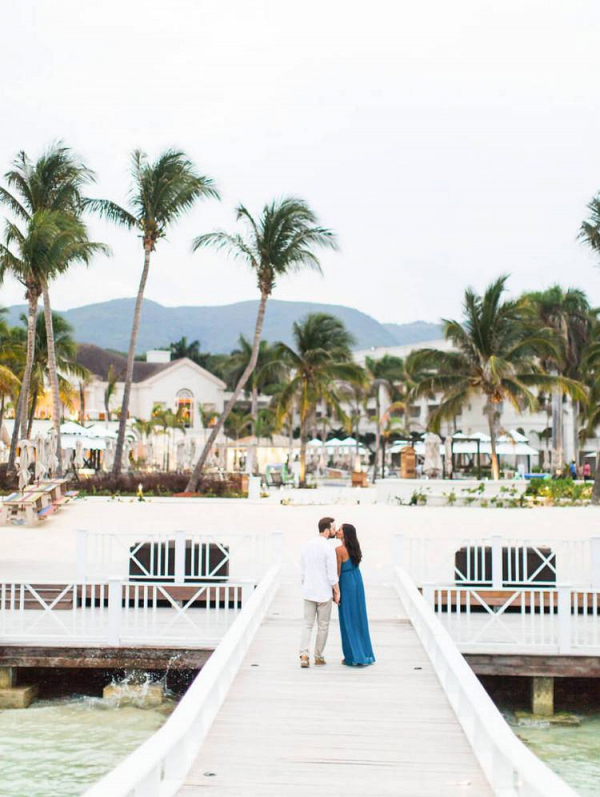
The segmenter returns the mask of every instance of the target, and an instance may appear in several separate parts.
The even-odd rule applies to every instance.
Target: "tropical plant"
[[[200,365],[203,365],[203,360],[206,355],[203,355],[200,350],[200,340],[195,340],[188,342],[187,336],[182,336],[179,340],[171,343],[169,347],[172,360],[187,358]]]
[[[310,421],[319,403],[324,400],[333,407],[336,415],[344,423],[348,421],[342,405],[344,398],[341,383],[360,385],[364,382],[364,370],[352,360],[351,346],[354,339],[340,319],[325,313],[313,313],[300,322],[295,322],[293,326],[294,347],[281,343],[279,347],[281,358],[290,368],[292,374],[278,397],[278,419],[282,422],[292,406],[296,408],[300,418],[300,484],[304,484],[306,479],[306,451]]]
[[[155,404],[152,413],[151,420],[154,428],[160,428],[166,437],[167,441],[163,466],[167,472],[170,467],[170,460],[173,440],[175,430],[179,430],[185,435],[187,420],[184,407],[179,407],[175,413],[170,408],[166,408],[160,404]]]
[[[254,437],[258,437],[257,426],[259,416],[258,399],[260,394],[274,387],[283,375],[283,368],[277,348],[266,341],[260,341],[258,352],[254,369],[244,388],[244,392],[249,396],[251,404],[250,409],[250,417],[251,421],[250,434]],[[235,386],[240,380],[251,360],[253,355],[252,343],[240,334],[238,348],[231,352],[228,367],[228,376]],[[252,473],[257,473],[256,439],[248,449],[247,472]]]
[[[35,163],[23,152],[19,153],[5,176],[9,188],[0,187],[0,201],[8,207],[16,219],[27,226],[25,233],[14,224],[7,222],[6,244],[2,258],[5,269],[12,270],[25,287],[29,310],[27,357],[15,420],[9,460],[9,470],[13,468],[20,423],[24,434],[34,352],[35,320],[39,295],[43,297],[44,314],[48,344],[49,378],[52,394],[52,414],[57,443],[58,471],[60,475],[62,464],[60,430],[60,387],[55,352],[49,284],[57,275],[65,272],[74,263],[88,264],[96,253],[108,251],[103,245],[89,241],[86,227],[79,219],[83,204],[82,189],[94,179],[93,174],[71,150],[60,142],[51,146]],[[14,240],[21,251],[17,257],[20,263],[11,262],[14,255],[6,249]]]
[[[6,399],[18,395],[20,383],[17,375],[21,372],[24,361],[25,347],[23,338],[14,328],[10,328],[5,320],[6,308],[0,308],[0,428],[2,425],[5,413]]]
[[[54,312],[52,318],[54,363],[57,370],[57,375],[59,386],[59,398],[66,396],[71,397],[71,386],[67,377],[82,379],[90,378],[90,372],[77,362],[77,344],[73,336],[73,327],[64,317]],[[36,320],[34,361],[31,376],[31,395],[29,403],[29,411],[27,437],[31,437],[31,432],[39,398],[44,394],[46,383],[50,383],[50,351],[47,334],[48,326],[43,315],[38,315]],[[22,324],[27,327],[28,317],[22,313],[21,318]],[[61,414],[59,410],[59,420]]]
[[[506,400],[520,413],[524,408],[537,409],[537,397],[532,389],[552,389],[556,387],[581,400],[585,400],[585,391],[579,382],[560,376],[545,373],[540,364],[540,357],[559,357],[560,351],[552,331],[542,328],[532,332],[527,302],[502,299],[507,277],[501,277],[489,286],[481,297],[469,289],[465,293],[463,321],[444,320],[444,337],[453,344],[453,350],[445,351],[427,348],[413,352],[410,356],[413,367],[430,370],[428,374],[421,374],[414,395],[442,394],[439,407],[430,416],[429,429],[439,432],[442,421],[452,419],[472,396],[483,396],[491,441],[492,474],[494,479],[500,478],[496,447],[502,404]]]
[[[259,219],[255,220],[244,206],[237,207],[237,219],[244,221],[248,231],[245,237],[241,234],[218,231],[200,236],[194,240],[194,250],[209,246],[223,249],[234,257],[244,259],[253,271],[257,281],[260,297],[252,345],[252,354],[207,441],[192,473],[187,490],[193,492],[209,454],[226,420],[254,370],[257,361],[267,302],[278,279],[305,268],[321,271],[320,262],[314,251],[316,247],[336,248],[335,237],[330,230],[318,225],[316,215],[304,201],[296,198],[285,198],[270,203],[264,207]]]
[[[534,329],[540,326],[552,330],[558,343],[556,356],[551,355],[541,358],[542,366],[549,371],[581,382],[583,376],[582,367],[589,341],[593,319],[590,305],[586,295],[582,290],[572,288],[564,290],[560,285],[553,285],[547,290],[524,294],[524,300],[531,305]],[[564,464],[563,392],[557,385],[552,392],[552,464],[555,472],[561,471]],[[579,437],[578,438],[580,405],[578,400],[572,399],[572,404],[574,435],[573,442],[575,461],[578,461]]]
[[[137,230],[142,242],[144,255],[143,266],[134,309],[118,434],[113,471],[114,475],[120,474],[133,376],[133,368],[145,288],[149,272],[151,256],[159,241],[165,237],[168,229],[201,198],[209,197],[218,198],[218,194],[211,179],[198,173],[193,165],[183,152],[169,149],[162,153],[153,163],[149,162],[147,155],[138,149],[133,152],[131,162],[132,187],[130,194],[130,210],[126,209],[112,201],[97,199],[87,201],[86,206],[114,223]]]

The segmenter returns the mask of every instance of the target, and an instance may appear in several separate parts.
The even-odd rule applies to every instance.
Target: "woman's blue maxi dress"
[[[339,582],[341,597],[339,608],[339,619],[344,660],[344,664],[351,666],[369,665],[375,662],[369,631],[364,587],[360,569],[349,559],[342,563]]]

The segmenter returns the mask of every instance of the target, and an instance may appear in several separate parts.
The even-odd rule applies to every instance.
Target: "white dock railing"
[[[118,647],[131,644],[184,644],[187,648],[215,647],[253,593],[255,582],[199,583],[189,584],[182,588],[172,583],[147,583],[131,582],[116,578],[104,581],[64,583],[60,582],[46,582],[42,585],[23,582],[0,582],[0,634],[3,644],[31,643],[66,644],[94,644]]]
[[[576,792],[529,750],[513,733],[446,631],[424,599],[407,573],[401,566],[397,566],[395,572],[396,585],[405,610],[429,657],[451,705],[495,794],[507,797],[577,797]]]
[[[529,586],[544,587],[563,583],[600,589],[600,537],[581,539],[516,539],[495,535],[485,538],[444,538],[410,537],[398,533],[396,544],[396,559],[418,585],[428,582],[432,583],[501,588],[505,586],[525,587]]]
[[[113,770],[85,793],[87,797],[170,797],[178,791],[224,700],[278,587],[279,582],[281,545],[280,538],[276,547],[277,561],[262,579],[256,590],[172,714],[160,729]]]
[[[77,579],[82,581],[117,575],[127,579],[134,572],[137,580],[164,580],[168,577],[181,584],[190,579],[200,578],[204,580],[223,581],[226,572],[231,579],[259,579],[271,565],[273,555],[271,535],[230,531],[225,529],[216,533],[203,533],[180,530],[166,532],[126,531],[117,533],[79,530],[77,538]]]

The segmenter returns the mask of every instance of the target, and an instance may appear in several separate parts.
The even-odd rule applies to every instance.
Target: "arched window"
[[[193,393],[187,389],[180,389],[176,395],[176,411],[180,413],[183,416],[186,428],[192,428],[194,421],[194,400]]]

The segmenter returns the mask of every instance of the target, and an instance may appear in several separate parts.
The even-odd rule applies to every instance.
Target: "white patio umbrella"
[[[183,471],[185,462],[185,453],[186,441],[183,439],[179,439],[176,444],[176,471],[179,472]]]
[[[75,469],[83,468],[85,461],[83,455],[83,442],[80,438],[76,442],[74,462]]]
[[[104,454],[102,460],[102,469],[104,472],[108,472],[111,470],[114,463],[114,443],[112,437],[107,437],[105,441],[105,445]]]
[[[36,452],[35,471],[35,478],[39,481],[46,475],[48,468],[47,469],[46,448],[46,438],[40,433],[36,436],[35,443]]]
[[[423,470],[426,475],[431,478],[435,478],[442,474],[442,462],[440,450],[441,441],[439,435],[432,433],[427,433],[424,440],[425,454]]]
[[[53,429],[50,431],[47,443],[48,446],[47,451],[47,462],[49,469],[49,473],[53,476],[57,473],[59,463],[57,455],[57,439]]]
[[[73,460],[74,452],[74,448],[63,448],[62,451],[62,461],[63,473],[67,473],[71,469]]]
[[[449,435],[447,435],[444,443],[445,459],[444,465],[445,473],[447,477],[451,477],[453,472],[452,455],[452,437]]]
[[[29,441],[23,440],[19,442],[20,454],[19,454],[18,477],[19,490],[23,490],[30,481],[29,462],[29,453],[28,449]]]

